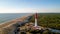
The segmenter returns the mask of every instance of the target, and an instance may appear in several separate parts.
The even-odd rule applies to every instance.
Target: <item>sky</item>
[[[37,13],[35,12],[42,13],[60,13],[60,0],[0,0],[0,13]]]

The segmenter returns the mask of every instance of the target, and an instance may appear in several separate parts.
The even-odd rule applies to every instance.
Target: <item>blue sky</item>
[[[2,12],[3,14],[4,10],[7,12],[12,12],[10,11],[17,12],[15,11],[22,12],[20,11],[26,12],[24,11],[29,12],[33,11],[34,13],[34,11],[45,12],[53,12],[51,11],[56,12],[56,11],[60,12],[59,8],[60,10],[60,0],[0,0],[0,9]],[[2,8],[2,9],[1,10],[1,8]]]

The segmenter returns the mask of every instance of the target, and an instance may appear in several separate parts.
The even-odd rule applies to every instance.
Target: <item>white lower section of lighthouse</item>
[[[37,25],[37,19],[35,19],[35,28]]]

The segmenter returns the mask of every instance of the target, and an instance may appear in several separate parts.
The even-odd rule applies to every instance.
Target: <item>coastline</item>
[[[0,22],[0,26],[1,25],[11,21],[15,20],[19,18],[31,15],[32,14],[29,14],[25,15],[18,17],[15,18],[7,21],[5,22]]]
[[[20,18],[13,19],[10,21],[8,21],[4,23],[0,24],[0,28],[7,26],[7,25],[14,24],[18,21],[22,21],[27,17],[29,16],[24,16],[22,17],[18,17]]]
[[[0,34],[8,34],[9,33],[14,34],[14,30],[16,29],[16,26],[15,26],[18,21],[22,22],[29,16],[22,16],[24,17],[14,19],[14,20],[9,21],[9,24],[8,22],[1,25],[0,26]],[[14,24],[15,24],[15,25],[14,26]]]
[[[2,25],[3,28],[3,25],[6,26],[4,25],[11,24],[11,22],[23,21],[26,17],[33,15],[34,14],[29,14],[27,15],[26,15],[16,18],[6,22],[0,24],[0,29]]]

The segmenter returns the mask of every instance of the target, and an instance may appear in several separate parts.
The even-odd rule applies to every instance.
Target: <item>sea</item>
[[[18,18],[21,18],[22,16],[26,16],[30,14],[31,13],[0,13],[0,24],[4,23],[11,20]]]

